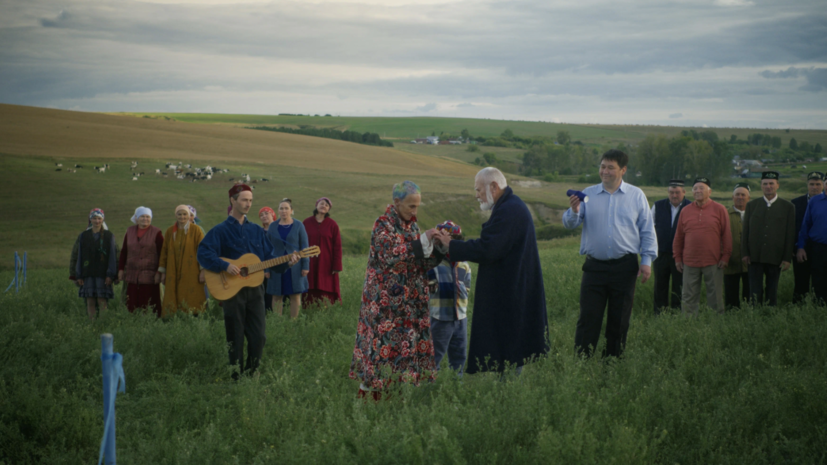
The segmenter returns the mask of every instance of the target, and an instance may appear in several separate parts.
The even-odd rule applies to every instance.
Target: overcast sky
[[[91,111],[341,114],[359,116],[443,116],[588,123],[691,125],[827,129],[827,3],[823,0],[709,0],[659,1],[587,0],[427,1],[381,0],[346,1],[114,0],[0,0],[0,102]]]

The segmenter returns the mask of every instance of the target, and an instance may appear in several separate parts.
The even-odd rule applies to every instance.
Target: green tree
[[[798,149],[798,145],[796,139],[792,137],[789,143],[789,148],[793,150],[797,150]]]
[[[813,151],[815,152],[813,153],[822,153],[822,146],[819,144],[821,143],[816,143],[816,144]]]
[[[771,146],[776,149],[780,149],[782,145],[781,137],[777,136],[773,136],[771,140]]]
[[[496,154],[492,152],[487,152],[483,154],[483,158],[487,165],[493,165],[497,163],[498,161]]]
[[[737,141],[738,140],[737,135],[734,135],[734,134],[730,136],[730,142],[731,144],[735,144]]]
[[[470,133],[467,129],[463,129],[461,132],[461,137],[465,140],[469,140],[470,138]]]
[[[556,141],[561,145],[565,145],[571,142],[571,136],[569,132],[567,131],[558,131]]]
[[[707,130],[700,133],[699,136],[700,139],[709,142],[711,145],[719,141],[719,137],[716,131]]]
[[[501,134],[501,138],[508,140],[512,140],[514,137],[512,130],[508,129],[507,129]]]
[[[466,150],[468,152],[479,152],[480,150],[479,146],[478,146],[474,144],[469,144]]]
[[[809,142],[805,141],[802,141],[798,146],[798,150],[804,152],[810,152],[812,151],[812,147]]]

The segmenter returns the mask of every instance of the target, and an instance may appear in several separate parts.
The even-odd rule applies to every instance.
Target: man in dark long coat
[[[749,202],[746,207],[742,233],[742,260],[749,265],[749,286],[753,301],[758,304],[766,302],[770,306],[776,306],[778,285],[781,272],[789,269],[792,259],[795,240],[795,208],[792,203],[777,196],[779,172],[768,171],[763,173],[761,186],[764,196]]]
[[[669,180],[668,191],[668,198],[655,202],[651,209],[658,243],[658,255],[652,265],[652,273],[654,280],[654,313],[659,315],[664,308],[680,308],[682,295],[682,288],[683,274],[678,271],[673,254],[672,246],[677,228],[678,218],[682,209],[691,203],[685,196],[685,182],[680,179]],[[670,279],[672,292],[670,293]]]
[[[447,250],[451,261],[471,261],[479,264],[474,303],[467,373],[483,371],[503,371],[506,364],[518,367],[549,351],[547,314],[543,279],[532,217],[526,205],[507,185],[504,175],[497,169],[489,167],[478,172],[475,181],[475,190],[482,209],[492,211],[490,219],[483,224],[480,239],[461,241],[442,236],[437,238]]]

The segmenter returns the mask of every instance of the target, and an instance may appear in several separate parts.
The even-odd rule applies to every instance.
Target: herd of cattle
[[[195,167],[191,164],[183,164],[180,160],[177,164],[170,162],[166,163],[164,169],[158,168],[154,169],[154,174],[167,177],[171,174],[181,180],[188,180],[191,182],[211,180],[216,173],[228,173],[230,170],[211,166],[199,167]],[[138,181],[138,179],[146,174],[144,171],[137,172],[138,165],[138,161],[132,161],[130,166],[133,181]],[[249,174],[242,173],[237,181],[251,183],[268,182],[268,178],[252,179]],[[106,173],[110,167],[109,163],[102,166],[94,166],[94,170],[100,173]],[[78,169],[85,168],[79,164],[75,164],[73,168],[68,168],[64,171],[71,173],[77,173]],[[56,168],[55,171],[59,172],[64,170],[62,163],[55,163]],[[228,181],[236,181],[236,178],[229,178]]]

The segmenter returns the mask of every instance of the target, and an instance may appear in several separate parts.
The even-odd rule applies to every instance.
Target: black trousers
[[[749,273],[747,272],[735,274],[724,275],[725,307],[728,308],[739,308],[742,300],[750,300],[749,285]]]
[[[229,364],[239,366],[239,373],[248,370],[251,375],[258,368],[266,340],[265,329],[264,293],[263,285],[252,288],[244,288],[232,298],[223,302],[224,319],[229,355]],[[247,355],[246,364],[243,363],[244,341],[245,335],[247,339]],[[237,372],[232,376],[237,379]]]
[[[812,248],[809,244],[804,248],[808,256],[808,260],[802,263],[798,263],[797,259],[793,259],[794,284],[793,299],[793,303],[800,303],[806,294],[810,292],[811,286],[811,269],[812,257],[809,256],[812,254]]]
[[[808,254],[808,263],[810,263],[810,270],[815,297],[821,300],[823,305],[827,300],[827,245],[811,242]]]
[[[751,263],[748,268],[749,278],[749,286],[753,304],[760,304],[765,303],[771,306],[777,306],[777,294],[778,286],[781,270],[779,265],[768,264],[764,263]]]
[[[580,296],[580,315],[576,326],[575,347],[578,354],[592,355],[598,344],[604,313],[608,306],[605,332],[606,346],[602,356],[620,356],[625,346],[632,308],[638,269],[638,263],[636,254],[630,254],[618,259],[603,261],[587,258],[582,268],[583,272]]]
[[[653,263],[652,269],[654,281],[654,310],[655,314],[659,314],[664,308],[680,308],[681,304],[683,275],[676,268],[674,258],[670,252],[662,256],[659,255]],[[672,292],[670,294],[670,279]]]

